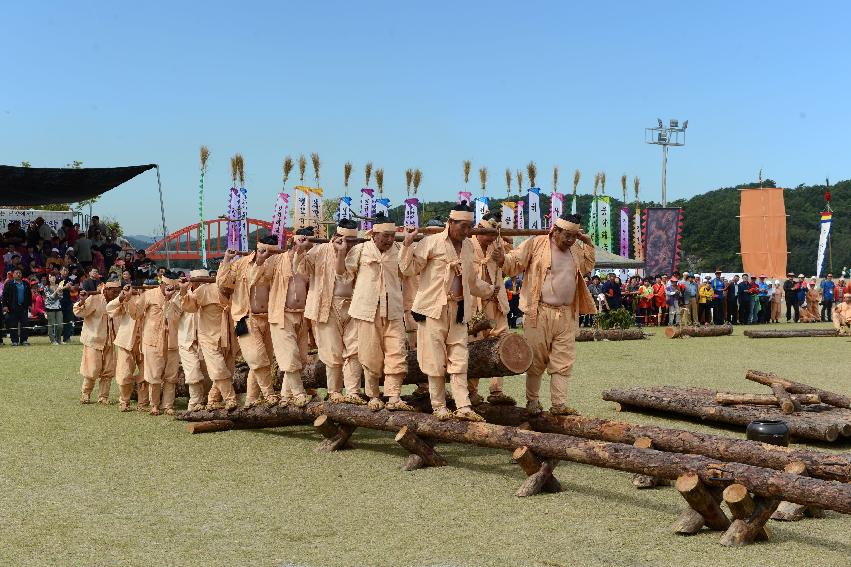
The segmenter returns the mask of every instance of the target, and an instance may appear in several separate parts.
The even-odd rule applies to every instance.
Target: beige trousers
[[[698,304],[696,298],[691,298],[687,304],[685,304],[686,311],[685,312],[685,319],[683,322],[684,325],[699,325]]]
[[[482,300],[482,310],[485,316],[493,322],[493,328],[478,334],[474,337],[469,337],[469,340],[478,340],[491,337],[499,336],[509,332],[507,320],[507,315],[502,313],[499,308],[499,303],[495,300]],[[501,392],[503,389],[503,377],[494,377],[490,379],[489,389],[491,393]],[[478,393],[479,378],[472,378],[468,380],[468,389],[471,394]]]
[[[385,374],[384,392],[388,397],[397,398],[401,395],[401,386],[407,371],[405,340],[405,331],[402,319],[392,320],[377,316],[373,322],[357,320],[357,339],[359,347],[358,358],[364,371],[366,395],[371,398],[380,396],[379,383],[381,375]]]
[[[144,380],[150,384],[177,383],[180,358],[177,350],[168,350],[164,352],[155,347],[143,345],[144,367]]]
[[[265,397],[275,394],[272,385],[271,364],[273,348],[270,327],[267,314],[248,314],[247,321],[248,332],[237,338],[243,357],[249,367],[249,372],[247,378],[247,391],[245,400],[248,404],[257,401],[261,394]]]
[[[129,404],[132,391],[132,385],[136,383],[138,405],[147,406],[149,402],[148,386],[144,380],[143,369],[143,357],[140,349],[136,349],[129,351],[121,347],[115,346],[116,370],[116,381],[120,388],[124,386],[130,386],[130,390],[120,390],[120,401]]]
[[[327,387],[329,393],[334,392],[340,393],[345,385],[348,393],[354,393],[359,391],[361,369],[358,360],[358,337],[357,323],[349,315],[350,298],[334,296],[327,322],[313,322],[313,330],[318,349],[318,358],[326,365]]]
[[[566,403],[566,386],[576,359],[575,352],[575,335],[578,328],[578,319],[572,306],[554,307],[539,303],[537,325],[525,328],[525,336],[532,350],[532,363],[527,372],[526,391],[527,401],[538,401],[543,373],[546,369],[550,376],[550,396],[552,405],[562,405]]]
[[[306,361],[306,354],[308,350],[308,322],[303,317],[302,312],[285,312],[284,322],[279,324],[271,324],[270,328],[273,347],[279,370],[285,373],[281,391],[281,396],[286,398],[305,393],[301,378],[301,371]]]
[[[81,361],[80,372],[84,379],[81,392],[89,396],[94,388],[95,381],[99,381],[98,399],[108,399],[112,379],[115,374],[116,365],[115,352],[112,343],[107,343],[103,351],[84,345]]]
[[[470,406],[467,378],[468,353],[467,344],[467,325],[456,321],[458,302],[451,301],[443,308],[440,319],[427,318],[418,324],[417,337],[417,357],[420,368],[429,378],[429,390],[433,409],[445,407],[445,375],[449,374],[453,397],[458,408]]]
[[[203,384],[205,377],[202,365],[202,354],[198,344],[194,344],[189,348],[179,347],[178,351],[181,365],[184,371],[185,379],[185,384]]]

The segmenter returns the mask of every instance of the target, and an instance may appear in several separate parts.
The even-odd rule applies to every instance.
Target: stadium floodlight
[[[662,178],[661,197],[662,207],[667,206],[666,183],[666,176],[668,149],[669,146],[685,146],[685,131],[688,125],[688,120],[683,121],[682,127],[677,119],[670,119],[667,128],[661,119],[657,118],[658,127],[652,128],[645,128],[645,142],[650,144],[661,145],[663,149],[662,156]]]

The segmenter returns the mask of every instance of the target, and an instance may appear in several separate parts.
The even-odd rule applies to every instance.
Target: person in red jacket
[[[653,286],[654,304],[657,321],[657,325],[660,325],[667,321],[668,317],[668,311],[666,291],[667,275],[662,275],[657,277]]]

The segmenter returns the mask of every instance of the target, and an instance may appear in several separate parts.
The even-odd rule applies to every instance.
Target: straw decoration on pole
[[[420,169],[416,169],[413,174],[413,193],[416,197],[419,187],[422,180],[422,173]]]
[[[239,178],[240,186],[243,187],[245,178],[244,161],[244,157],[240,154],[236,154],[235,159],[236,157]]]
[[[518,169],[516,172],[517,185],[518,189],[518,194],[522,196],[523,175],[522,171]]]
[[[237,183],[238,171],[238,167],[237,154],[232,157],[230,161],[231,166],[232,186],[236,187]]]
[[[601,178],[601,174],[599,172],[595,174],[594,185],[594,197],[596,197],[597,196]]]
[[[204,181],[207,168],[207,163],[209,156],[209,149],[204,144],[200,148],[200,172],[199,195],[199,216],[200,222],[199,237],[202,260],[202,264],[206,267],[207,263],[206,256],[206,226],[203,207],[204,203]]]
[[[380,168],[375,171],[375,175],[378,192],[379,195],[383,194],[384,171],[383,168]]]
[[[577,193],[577,188],[580,181],[581,175],[580,170],[576,169],[574,173],[573,182],[573,196],[575,197]]]
[[[635,203],[638,204],[639,200],[639,191],[640,181],[639,177],[636,176],[633,183],[634,185]]]
[[[304,180],[304,176],[306,169],[306,157],[302,154],[299,158],[298,162],[300,177],[300,181],[303,185]]]
[[[558,166],[554,166],[553,175],[553,191],[554,193],[558,191],[558,182],[559,170]]]
[[[344,195],[348,196],[348,190],[349,180],[352,170],[352,163],[347,161],[344,165]]]
[[[470,171],[471,171],[471,161],[466,159],[463,163],[464,180],[465,186],[468,184]]]
[[[536,185],[537,165],[531,160],[527,166],[527,173],[531,189],[537,186]]]
[[[313,165],[315,179],[317,187],[319,186],[320,172],[320,158],[318,153],[312,153],[311,156],[312,165]]]
[[[411,188],[413,176],[413,169],[409,168],[405,171],[406,183],[407,195],[410,196],[411,194]]]
[[[606,173],[601,171],[600,176],[600,180],[601,184],[602,194],[605,195],[606,179]]]
[[[511,196],[511,188],[512,176],[511,172],[509,168],[506,168],[505,173],[505,175],[507,191],[508,196]]]
[[[365,166],[365,187],[369,188],[370,181],[372,174],[373,166],[372,162],[368,162]]]
[[[293,168],[294,164],[293,160],[291,156],[285,156],[283,164],[283,184],[285,185],[287,182],[290,174]]]
[[[482,194],[484,195],[486,192],[486,187],[488,171],[486,167],[479,168],[479,175],[481,184]]]

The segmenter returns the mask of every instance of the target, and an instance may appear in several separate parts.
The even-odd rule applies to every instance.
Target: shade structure
[[[786,276],[787,262],[786,218],[783,188],[740,189],[740,236],[743,271],[749,274],[764,274],[770,278],[782,279]]]
[[[12,206],[30,206],[46,204],[72,203],[98,196],[120,185],[146,171],[156,167],[155,164],[107,168],[35,168],[11,166],[0,166],[0,204]]]
[[[599,247],[595,247],[596,251],[596,257],[595,268],[605,269],[636,269],[644,267],[644,262],[640,260],[631,259],[607,251]]]

